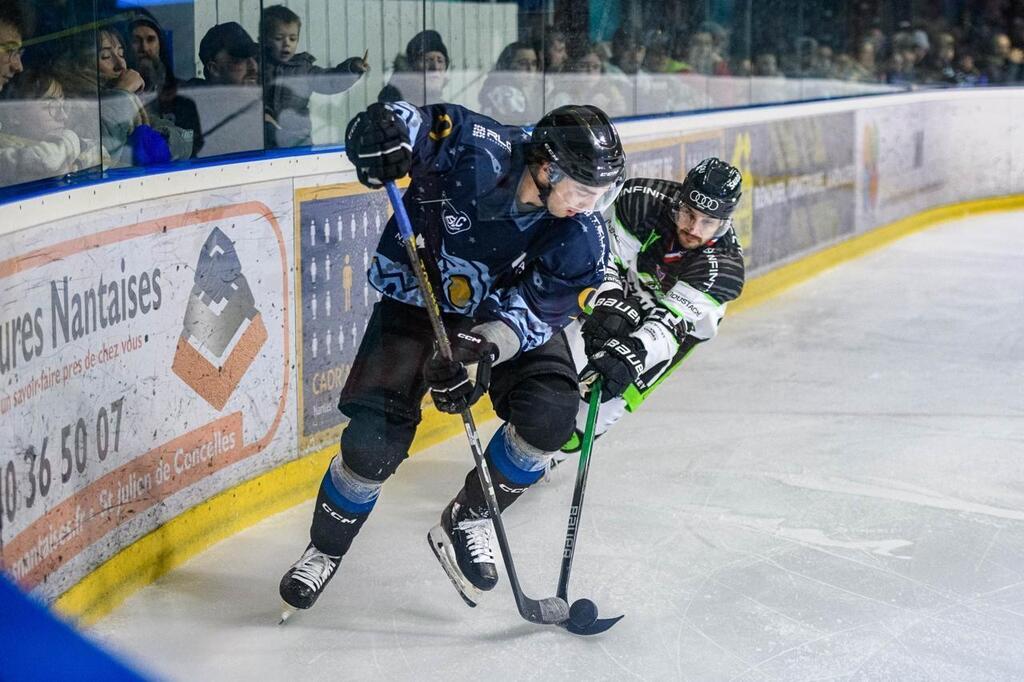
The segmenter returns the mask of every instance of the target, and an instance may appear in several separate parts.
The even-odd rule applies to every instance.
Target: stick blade
[[[604,619],[599,618],[593,623],[586,627],[580,627],[572,623],[571,619],[562,624],[568,631],[574,634],[588,636],[603,633],[612,627],[624,617],[624,615],[620,615],[616,617]]]

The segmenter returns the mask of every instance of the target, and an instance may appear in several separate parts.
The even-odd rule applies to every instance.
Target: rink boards
[[[389,213],[384,194],[359,187],[346,159],[337,152],[184,171],[87,187],[9,205],[0,275],[5,293],[0,308],[0,410],[4,425],[0,455],[1,566],[23,586],[74,615],[90,620],[110,610],[131,591],[236,530],[312,496],[345,422],[335,406],[376,295],[365,283],[365,271]],[[746,188],[735,221],[753,275],[739,307],[883,242],[965,212],[1018,207],[1024,180],[1023,90],[913,94],[621,123],[632,174],[680,179],[687,168],[706,156],[718,156],[740,167]],[[414,451],[458,433],[459,424],[428,409]]]

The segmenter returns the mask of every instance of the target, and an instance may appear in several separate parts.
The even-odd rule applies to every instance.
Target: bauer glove
[[[444,358],[437,349],[428,360],[424,369],[424,376],[429,386],[433,401],[439,411],[452,414],[460,414],[474,404],[488,389],[492,367],[498,356],[498,347],[478,333],[470,331],[460,331],[452,334],[451,341],[453,357],[450,361]]]
[[[388,181],[398,180],[408,174],[412,160],[412,149],[406,125],[395,113],[382,104],[374,103],[353,118],[346,131],[346,154],[355,167],[359,181],[367,187],[378,188]]]
[[[588,373],[596,372],[604,378],[602,394],[604,398],[617,397],[623,394],[629,386],[637,380],[643,371],[647,353],[641,341],[633,337],[610,338],[597,353],[590,357],[588,368],[584,370],[584,380]]]
[[[613,289],[600,294],[593,303],[591,313],[582,326],[581,330],[584,338],[586,352],[589,357],[598,352],[610,338],[625,337],[637,329],[643,320],[639,300],[634,297],[626,298],[621,290]]]

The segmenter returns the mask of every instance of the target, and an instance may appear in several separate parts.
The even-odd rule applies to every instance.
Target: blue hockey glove
[[[630,385],[634,383],[643,372],[647,352],[639,338],[627,337],[610,338],[597,353],[590,357],[588,367],[583,371],[584,378],[589,370],[599,373],[604,377],[602,394],[604,398],[621,396]]]
[[[451,360],[445,359],[437,349],[425,364],[424,376],[430,388],[432,398],[439,411],[452,414],[460,414],[479,400],[488,389],[492,367],[498,356],[498,347],[481,335],[471,331],[459,331],[451,335],[453,356]]]
[[[598,352],[610,338],[627,336],[639,327],[643,318],[639,301],[634,297],[626,298],[621,290],[615,289],[600,294],[592,304],[592,310],[581,329],[584,338],[586,352],[589,357]]]
[[[412,160],[412,148],[407,127],[397,115],[382,104],[374,103],[353,118],[346,131],[346,154],[355,167],[359,181],[367,187],[378,188],[388,181],[398,180],[408,174]]]

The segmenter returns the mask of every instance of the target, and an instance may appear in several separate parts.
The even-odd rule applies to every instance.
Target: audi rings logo
[[[694,189],[689,193],[689,198],[695,207],[707,211],[716,211],[720,208],[720,204],[719,200],[712,198],[699,191]]]

